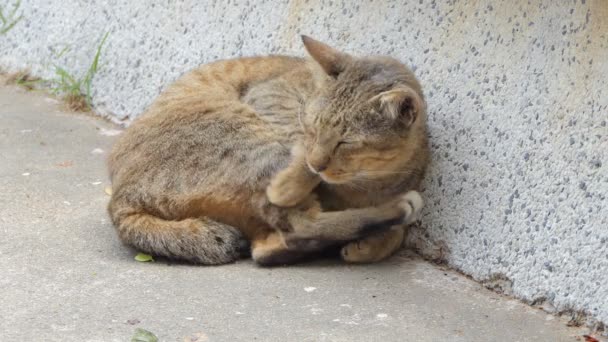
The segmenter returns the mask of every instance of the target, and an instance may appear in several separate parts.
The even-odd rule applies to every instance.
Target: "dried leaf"
[[[56,166],[61,167],[69,167],[73,166],[73,162],[71,161],[65,161],[61,162],[57,164],[56,165]]]
[[[592,336],[588,335],[583,335],[584,339],[585,337],[585,342],[600,342],[599,340]]]
[[[157,337],[151,332],[144,329],[138,328],[137,328],[131,340],[131,342],[157,342],[159,341]]]
[[[107,186],[104,188],[104,192],[108,195],[111,196],[112,194],[112,188],[111,186]]]
[[[135,257],[134,259],[137,261],[142,262],[147,262],[154,261],[153,257],[151,255],[143,253],[138,253]]]

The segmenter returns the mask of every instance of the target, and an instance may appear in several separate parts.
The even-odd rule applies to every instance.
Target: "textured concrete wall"
[[[201,63],[232,56],[277,53],[303,54],[297,34],[305,33],[356,54],[391,54],[411,65],[422,81],[428,98],[433,149],[433,166],[426,186],[428,202],[422,228],[415,229],[408,240],[430,257],[444,257],[450,265],[526,300],[559,310],[582,310],[601,321],[608,322],[608,85],[608,2],[600,0],[558,1],[296,1],[145,1],[137,2],[110,0],[102,2],[26,0],[22,5],[23,21],[0,39],[0,65],[12,69],[29,67],[37,74],[50,77],[52,64],[62,65],[75,72],[83,72],[92,58],[96,43],[105,31],[111,32],[102,56],[102,67],[94,82],[94,103],[98,111],[119,121],[137,117],[163,87],[185,71]],[[72,49],[59,59],[52,55],[66,44]]]

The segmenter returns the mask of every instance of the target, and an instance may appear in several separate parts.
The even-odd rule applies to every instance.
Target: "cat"
[[[209,265],[228,263],[249,254],[260,265],[290,264],[328,247],[340,245],[342,258],[349,262],[375,262],[388,257],[402,245],[405,225],[413,220],[424,204],[418,192],[429,160],[425,102],[419,82],[407,67],[391,57],[354,57],[306,36],[301,37],[311,59],[283,56],[249,57],[219,61],[204,65],[184,75],[165,90],[146,111],[125,130],[113,147],[108,162],[113,191],[108,210],[119,237],[125,243],[147,253]]]

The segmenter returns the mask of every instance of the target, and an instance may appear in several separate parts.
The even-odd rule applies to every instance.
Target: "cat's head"
[[[304,144],[308,166],[314,172],[319,173],[326,182],[338,184],[385,177],[402,171],[415,152],[418,145],[426,141],[425,130],[426,121],[425,104],[420,86],[412,72],[400,62],[390,57],[355,57],[344,53],[311,38],[303,36],[303,42],[314,62],[313,70],[318,90],[308,103],[300,118],[305,135]]]

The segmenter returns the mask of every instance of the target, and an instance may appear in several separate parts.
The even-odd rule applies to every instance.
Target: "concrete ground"
[[[137,327],[152,331],[163,341],[253,341],[583,341],[586,329],[566,327],[565,320],[496,294],[455,272],[426,262],[405,252],[384,263],[365,266],[346,265],[334,259],[290,267],[268,269],[258,267],[248,260],[220,267],[206,267],[173,263],[163,260],[145,264],[134,260],[136,252],[120,244],[105,212],[108,196],[103,190],[108,184],[104,160],[119,131],[117,127],[90,116],[64,112],[56,100],[13,87],[0,87],[0,341],[129,341]]]

